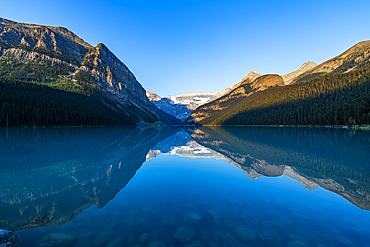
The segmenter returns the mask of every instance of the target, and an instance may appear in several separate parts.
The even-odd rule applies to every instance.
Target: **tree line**
[[[220,125],[325,125],[345,125],[366,124],[370,124],[370,69],[368,67],[347,73],[326,75],[306,82],[280,87],[273,87],[261,92],[257,92],[247,97],[239,98],[224,103],[229,105],[229,108],[201,121],[201,124]]]
[[[91,91],[83,92],[72,92],[56,89],[35,83],[22,81],[14,79],[0,78],[0,126],[6,127],[11,126],[70,126],[93,125],[134,125],[138,119],[130,117],[130,113],[125,111],[122,105],[121,109],[117,108],[117,103],[110,100],[99,91],[91,93]]]

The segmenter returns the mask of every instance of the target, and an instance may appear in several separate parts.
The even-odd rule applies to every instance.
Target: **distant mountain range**
[[[197,108],[186,121],[187,124],[214,125],[341,125],[370,124],[370,92],[369,88],[370,80],[370,41],[364,41],[357,44],[340,55],[319,65],[312,62],[305,63],[296,71],[283,76],[273,75],[262,75],[253,71],[239,83],[235,84],[231,90],[221,97]]]
[[[12,94],[12,101],[8,102],[10,106],[1,101],[3,108],[1,112],[0,125],[4,126],[41,125],[73,125],[77,123],[82,125],[101,124],[175,124],[180,122],[176,119],[160,110],[148,100],[144,89],[129,69],[103,44],[98,44],[95,48],[64,27],[54,27],[20,23],[0,18],[0,74],[2,89],[8,94]],[[84,115],[79,108],[80,102],[66,100],[65,91],[85,95],[95,104],[86,104],[84,108],[89,112]],[[53,99],[55,95],[63,101],[67,101],[62,107],[73,113],[68,115],[62,110],[55,109],[59,103],[53,104],[53,100],[38,100],[42,97]],[[52,112],[56,115],[62,115],[61,120],[46,121],[50,117],[46,114],[39,114],[35,112]],[[23,87],[29,87],[22,82],[27,83],[31,82],[36,83],[30,93],[19,94]],[[22,106],[16,105],[20,97],[23,101]],[[23,112],[22,108],[29,108],[29,112]],[[56,89],[52,92],[44,86]],[[77,98],[81,96],[71,95],[70,98]],[[42,96],[36,94],[35,92],[42,92]],[[14,108],[11,113],[8,108]],[[38,101],[37,105],[32,103]]]
[[[157,106],[158,108],[182,121],[189,117],[193,110],[197,109],[196,108],[220,97],[229,91],[230,91],[230,88],[226,88],[223,92],[217,91],[213,93],[211,92],[202,92],[198,93],[192,92],[193,93],[182,94],[175,96],[166,96],[162,98],[156,94],[147,90],[147,96],[151,102]]]
[[[210,102],[215,101],[222,96],[229,94],[233,95],[237,93],[239,96],[241,91],[245,90],[241,88],[236,91],[233,90],[243,85],[250,84],[252,88],[256,91],[261,91],[266,89],[272,86],[264,78],[261,84],[262,78],[257,81],[256,79],[262,77],[262,75],[254,71],[250,71],[246,77],[242,79],[243,80],[236,84],[231,88],[227,88],[222,92],[218,91],[214,93],[208,92],[183,94],[175,96],[167,96],[162,98],[156,94],[147,90],[147,96],[151,102],[155,104],[158,108],[169,114],[174,116],[182,121],[186,120],[194,110],[203,105]],[[303,64],[298,70],[282,76],[279,86],[291,84],[293,80],[303,73],[311,69],[317,65],[310,61]],[[267,78],[274,78],[274,75],[272,75]]]

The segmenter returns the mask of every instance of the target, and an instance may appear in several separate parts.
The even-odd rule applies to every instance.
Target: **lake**
[[[19,239],[19,246],[99,247],[103,246],[166,247],[233,247],[261,246],[283,247],[370,246],[370,131],[349,129],[311,128],[243,127],[185,129],[172,127],[162,128],[95,127],[91,128],[72,128],[0,129],[0,215],[0,228],[15,231]]]

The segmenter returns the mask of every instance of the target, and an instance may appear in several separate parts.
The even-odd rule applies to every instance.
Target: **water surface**
[[[48,240],[62,239],[60,246],[188,246],[310,246],[314,247],[337,246],[367,246],[370,241],[370,185],[370,132],[333,129],[287,128],[202,128],[195,130],[186,130],[178,128],[153,129],[121,128],[15,129],[0,129],[1,208],[0,227],[15,231],[21,239],[20,246],[44,246]]]

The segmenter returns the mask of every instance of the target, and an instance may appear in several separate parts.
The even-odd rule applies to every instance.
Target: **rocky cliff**
[[[104,44],[98,44],[95,48],[84,41],[66,28],[19,23],[0,18],[0,64],[5,65],[10,63],[19,64],[17,63],[31,64],[41,70],[41,75],[36,79],[51,81],[63,84],[69,83],[79,87],[77,77],[88,85],[91,86],[97,85],[110,98],[115,100],[120,103],[128,102],[134,104],[157,117],[158,123],[163,122],[169,123],[172,121],[176,122],[175,118],[168,116],[151,103],[146,96],[145,90],[125,64],[120,61]],[[32,73],[25,71],[20,79],[34,79]],[[12,68],[8,69],[9,73],[0,75],[6,77],[12,77]],[[52,77],[45,72],[52,69]]]
[[[57,56],[77,65],[81,64],[83,61],[87,52],[93,47],[75,34],[67,29],[62,27],[56,27],[36,25],[32,24],[20,23],[0,18],[0,42],[4,48],[17,47],[44,53],[52,54]]]

